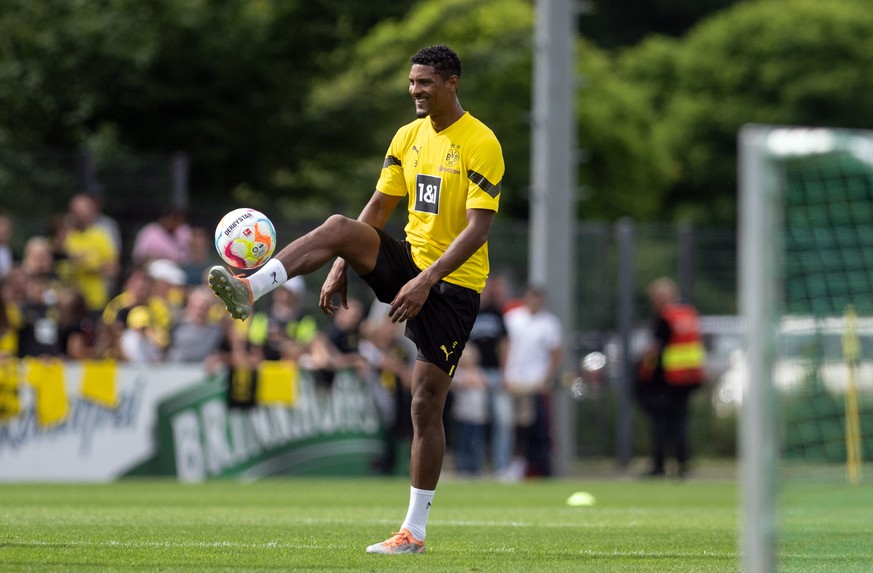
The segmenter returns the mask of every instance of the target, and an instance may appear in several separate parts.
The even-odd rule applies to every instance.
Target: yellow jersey
[[[7,319],[7,328],[0,331],[0,359],[11,357],[16,357],[18,352],[18,343],[19,339],[18,332],[21,328],[22,324],[22,317],[18,306],[12,303],[6,303],[5,308]]]
[[[400,128],[396,133],[389,147],[376,188],[380,192],[394,196],[408,195],[408,222],[405,228],[406,238],[411,246],[412,258],[418,269],[426,269],[438,259],[467,225],[466,213],[467,209],[485,209],[498,211],[502,180],[505,168],[500,144],[492,131],[466,111],[461,118],[440,132],[434,130],[429,117],[418,119]],[[446,277],[444,281],[481,292],[489,272],[488,246],[487,242],[458,268]]]
[[[93,225],[83,230],[75,229],[70,230],[66,239],[65,246],[67,254],[73,261],[75,285],[84,297],[88,310],[102,310],[108,301],[108,290],[101,272],[103,266],[116,261],[118,254],[109,234],[102,228]]]

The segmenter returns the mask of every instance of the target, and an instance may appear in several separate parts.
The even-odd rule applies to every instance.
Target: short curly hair
[[[445,45],[437,45],[422,49],[410,58],[412,64],[431,66],[443,79],[447,79],[453,75],[460,77],[461,73],[461,60],[455,52]]]

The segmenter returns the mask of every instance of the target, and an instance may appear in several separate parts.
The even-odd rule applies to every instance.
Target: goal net
[[[856,502],[868,498],[873,475],[868,470],[865,483],[864,460],[873,460],[873,132],[817,128],[746,126],[740,133],[740,301],[747,334],[747,346],[740,433],[743,503],[742,548],[746,571],[795,570],[806,554],[832,559],[835,570],[852,570],[852,564],[869,558],[869,509]],[[811,532],[829,522],[845,533],[843,545],[824,548]]]

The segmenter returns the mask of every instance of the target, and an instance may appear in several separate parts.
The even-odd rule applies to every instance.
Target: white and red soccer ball
[[[240,269],[253,269],[259,267],[268,261],[275,251],[277,239],[274,226],[268,217],[259,211],[249,208],[240,208],[227,213],[219,222],[215,231],[215,246],[219,255],[228,265]]]

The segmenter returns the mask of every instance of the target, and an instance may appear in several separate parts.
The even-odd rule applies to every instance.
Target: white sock
[[[417,540],[422,541],[425,539],[426,531],[426,523],[431,505],[435,492],[434,490],[424,490],[410,487],[410,501],[407,515],[401,527],[407,529]]]
[[[252,292],[253,300],[257,300],[268,293],[280,286],[288,280],[287,274],[285,269],[281,262],[277,259],[271,259],[260,269],[251,275],[247,277]]]

